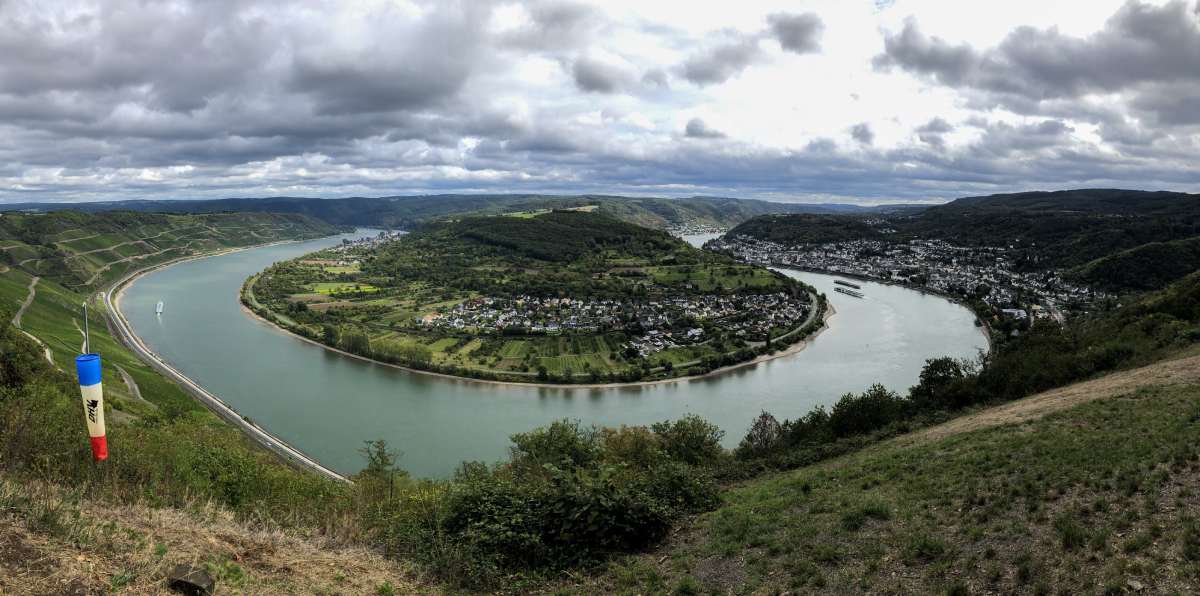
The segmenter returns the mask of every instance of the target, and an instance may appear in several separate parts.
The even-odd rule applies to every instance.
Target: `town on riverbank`
[[[747,263],[765,266],[771,265],[837,274],[903,285],[948,296],[970,304],[981,317],[994,318],[1005,327],[1008,334],[1024,329],[1036,319],[1052,319],[1061,323],[1071,314],[1088,311],[1099,301],[1113,298],[1104,292],[1070,282],[1058,271],[1018,272],[1006,247],[959,247],[943,240],[923,239],[895,242],[864,239],[817,244],[790,245],[741,235],[727,236],[708,241],[704,248],[728,254]]]

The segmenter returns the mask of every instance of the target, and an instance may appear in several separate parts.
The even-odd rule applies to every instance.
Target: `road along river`
[[[837,309],[827,328],[804,351],[712,377],[646,386],[597,388],[539,387],[489,384],[410,372],[346,357],[300,340],[248,315],[237,300],[242,281],[274,262],[289,259],[339,242],[348,235],[301,243],[275,245],[181,263],[147,273],[128,284],[120,300],[120,309],[145,347],[246,418],[331,469],[348,475],[364,465],[358,450],[365,440],[382,438],[403,452],[400,465],[417,476],[445,477],[463,460],[495,461],[505,457],[509,436],[566,417],[597,425],[646,424],[697,413],[727,431],[726,445],[734,446],[760,411],[768,410],[778,418],[794,418],[819,405],[830,405],[846,392],[860,392],[876,381],[900,392],[915,383],[925,359],[938,356],[973,357],[988,345],[969,310],[943,299],[896,286],[857,281],[866,297],[860,299],[835,293],[832,275],[785,271],[826,294]],[[155,315],[155,304],[162,300],[165,312]]]

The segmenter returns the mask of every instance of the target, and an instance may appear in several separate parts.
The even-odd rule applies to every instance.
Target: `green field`
[[[379,291],[380,289],[369,284],[363,284],[351,282],[321,282],[311,284],[310,289],[314,292],[320,294],[334,294],[346,292],[355,292],[374,293]]]

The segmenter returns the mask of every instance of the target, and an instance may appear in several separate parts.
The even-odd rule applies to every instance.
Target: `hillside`
[[[1072,275],[1085,282],[1100,288],[1120,291],[1124,290],[1143,291],[1155,289],[1200,269],[1200,236],[1167,242],[1152,242],[1102,257],[1074,269]]]
[[[660,548],[617,564],[600,576],[566,591],[638,593],[808,593],[853,592],[888,593],[1193,593],[1200,588],[1200,523],[1195,516],[1200,497],[1195,488],[1200,480],[1200,357],[1192,356],[1113,375],[974,413],[914,435],[901,437],[835,460],[751,481],[726,493],[721,507],[702,516]]]
[[[727,228],[758,215],[768,213],[802,213],[870,212],[874,209],[849,205],[780,203],[756,200],[713,197],[670,198],[625,197],[594,195],[427,195],[423,196],[361,197],[338,199],[319,199],[299,197],[239,198],[208,200],[134,201],[70,204],[70,208],[91,212],[118,210],[183,213],[252,212],[295,213],[311,216],[333,224],[412,229],[427,221],[467,214],[482,215],[595,206],[601,213],[630,223],[658,229],[687,226]],[[26,203],[6,206],[11,209],[41,211],[64,208],[62,204]]]
[[[352,353],[417,368],[488,379],[570,382],[637,381],[708,372],[717,367],[750,359],[802,339],[820,320],[815,298],[799,283],[765,269],[737,263],[728,257],[697,249],[663,232],[638,226],[593,212],[573,210],[461,219],[431,224],[398,240],[337,247],[270,268],[248,285],[245,302],[293,331]],[[754,310],[773,313],[760,322]]]
[[[414,592],[414,574],[408,566],[385,560],[351,530],[355,508],[346,487],[288,468],[219,420],[112,341],[99,318],[92,322],[92,342],[105,358],[104,376],[110,459],[102,465],[91,464],[85,429],[80,417],[78,389],[70,369],[80,333],[64,330],[82,297],[53,286],[36,299],[21,319],[22,326],[57,347],[60,339],[70,342],[47,364],[41,348],[6,322],[0,326],[0,515],[0,592],[7,594],[93,594],[110,592],[165,593],[166,575],[178,563],[209,570],[223,590],[269,593],[321,590],[373,593],[387,585],[400,592]],[[3,280],[0,313],[11,315],[8,280]]]
[[[49,213],[6,213],[0,216],[0,264],[51,280],[75,289],[97,288],[117,279],[127,272],[180,257],[214,252],[223,249],[285,240],[306,239],[330,235],[339,231],[335,226],[302,215],[213,213],[198,215],[173,215],[156,213],[108,212],[94,214],[71,211],[57,211]]]
[[[914,213],[859,215],[764,215],[749,220],[730,230],[729,236],[742,235],[785,244],[813,244],[862,240],[901,242],[917,239],[941,239],[966,247],[1007,247],[1013,267],[1022,273],[1052,269],[1073,269],[1078,278],[1101,288],[1122,292],[1155,289],[1195,269],[1189,240],[1200,236],[1200,196],[1183,193],[1085,189],[1068,191],[1025,193],[964,198]],[[1180,262],[1160,262],[1147,271],[1148,279],[1138,279],[1134,270],[1153,258]]]

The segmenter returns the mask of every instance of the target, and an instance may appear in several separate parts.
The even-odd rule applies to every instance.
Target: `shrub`
[[[540,467],[546,464],[558,466],[568,469],[589,465],[597,459],[600,453],[596,430],[581,428],[579,421],[559,420],[549,425],[524,433],[515,434],[511,438],[514,445],[511,449],[513,465],[520,467]]]
[[[829,424],[833,434],[840,437],[867,433],[881,428],[903,416],[906,402],[894,392],[889,391],[881,385],[876,384],[860,395],[846,394],[835,404],[830,414]]]
[[[672,422],[668,421],[653,424],[651,428],[662,441],[662,447],[672,459],[691,465],[710,465],[719,459],[724,453],[720,443],[725,433],[715,425],[693,414]]]

